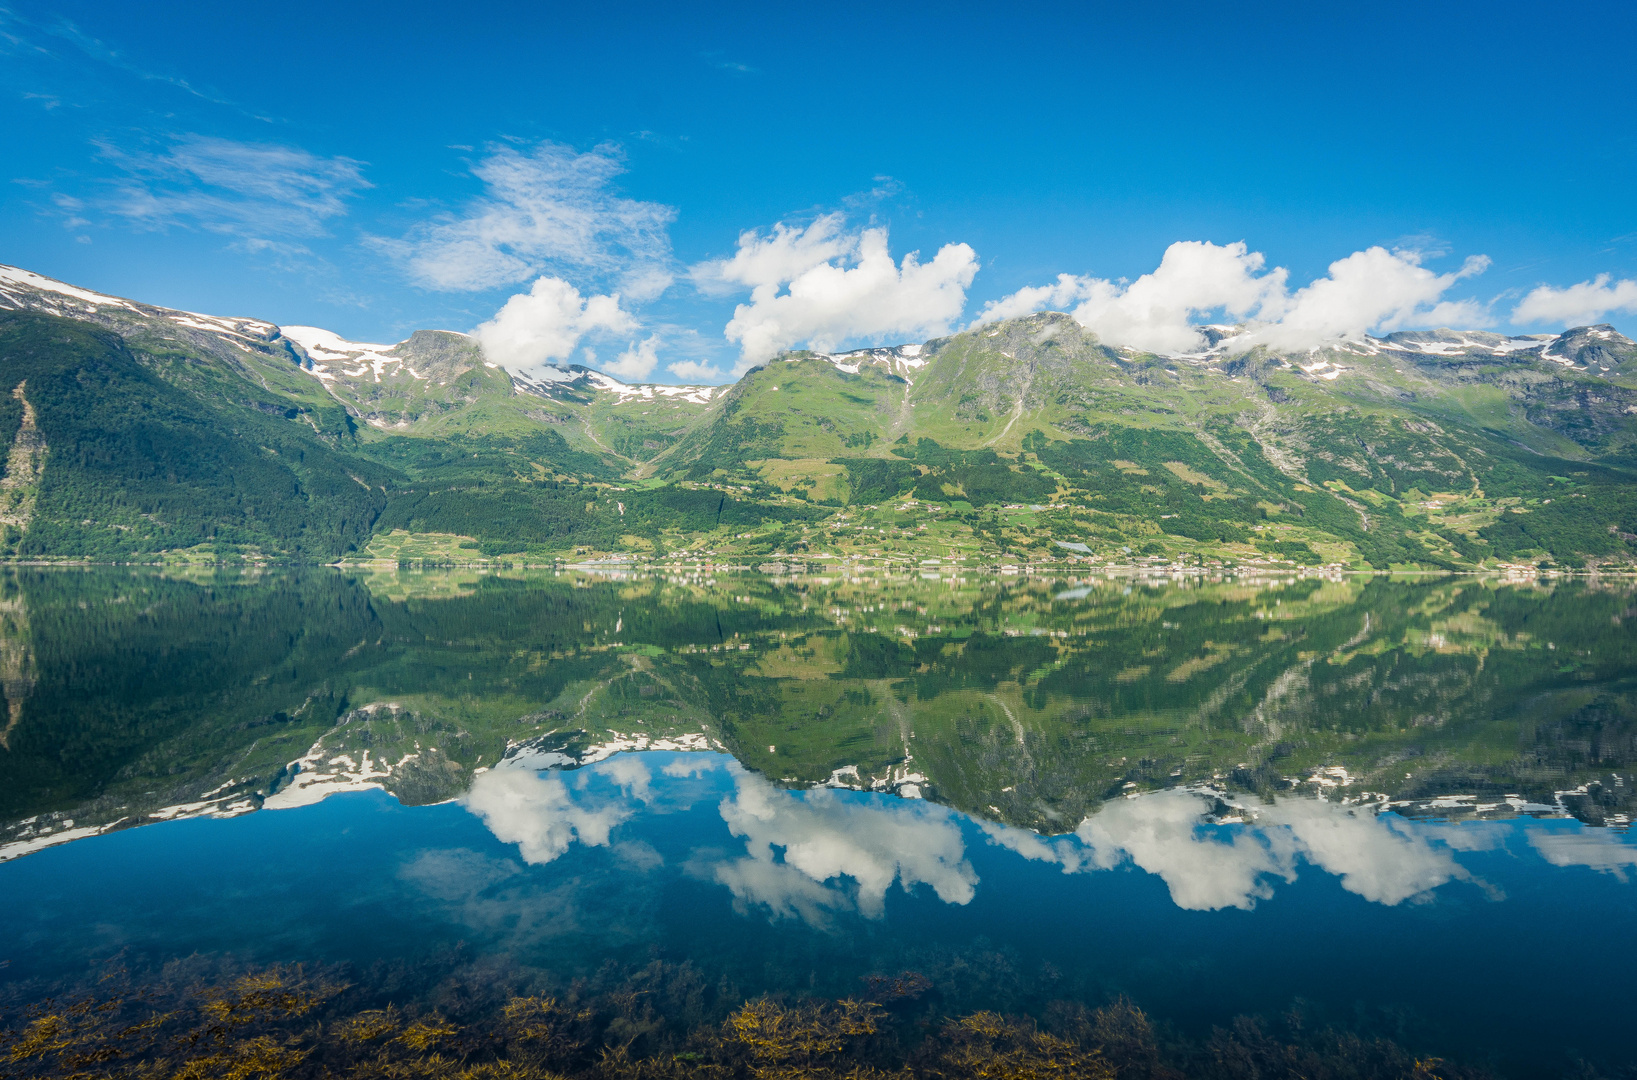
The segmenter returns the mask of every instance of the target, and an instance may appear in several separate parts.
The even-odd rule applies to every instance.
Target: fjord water
[[[763,992],[848,997],[874,977],[918,972],[945,1015],[987,1008],[1042,1016],[1061,1000],[1097,1004],[1124,993],[1171,1030],[1196,1037],[1243,1014],[1307,1016],[1514,1076],[1562,1075],[1583,1058],[1613,1068],[1633,1060],[1623,988],[1637,954],[1637,846],[1628,839],[1637,752],[1637,591],[1629,580],[1509,582],[1473,578],[999,579],[932,571],[914,576],[234,573],[12,570],[2,579],[0,665],[8,707],[0,754],[0,974],[8,1001],[43,996],[116,962],[140,968],[192,956],[339,966],[398,1002],[436,993],[455,973],[552,988],[660,962],[687,971],[719,1013]]]

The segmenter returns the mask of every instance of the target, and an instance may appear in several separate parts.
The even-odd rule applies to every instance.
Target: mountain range
[[[1165,356],[1106,345],[1064,313],[1038,313],[920,343],[839,353],[786,352],[725,387],[628,384],[582,366],[543,367],[522,375],[491,363],[469,335],[425,329],[394,345],[352,342],[320,328],[202,315],[121,299],[0,265],[0,443],[9,448],[0,485],[0,536],[6,557],[31,559],[520,560],[566,557],[949,560],[981,565],[1063,562],[1431,568],[1617,566],[1637,560],[1637,345],[1606,324],[1529,337],[1444,329],[1364,336],[1293,354],[1248,344],[1245,327],[1205,326],[1205,350]]]

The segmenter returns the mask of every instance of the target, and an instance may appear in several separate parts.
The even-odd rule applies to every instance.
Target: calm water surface
[[[714,576],[623,579],[571,574],[205,575],[103,572],[11,572],[2,580],[0,662],[8,708],[0,765],[0,975],[14,996],[48,992],[109,962],[155,965],[199,953],[257,963],[342,964],[413,994],[403,971],[479,966],[565,983],[664,959],[736,1000],[771,991],[846,997],[873,975],[922,972],[949,1012],[991,1008],[1028,1013],[1125,994],[1176,1031],[1200,1035],[1240,1014],[1276,1015],[1291,1009],[1512,1076],[1563,1075],[1582,1057],[1613,1069],[1634,1059],[1625,987],[1637,956],[1637,846],[1628,838],[1637,751],[1637,599],[1629,582],[1507,583],[1470,579],[1191,581]]]

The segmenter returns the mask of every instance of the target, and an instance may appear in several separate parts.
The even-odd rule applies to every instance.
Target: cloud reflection
[[[776,789],[762,777],[744,772],[736,777],[736,791],[720,803],[721,816],[732,834],[745,840],[745,857],[715,861],[695,859],[696,871],[728,887],[739,907],[763,906],[777,917],[799,917],[813,925],[826,925],[834,913],[855,910],[869,919],[883,916],[886,894],[896,881],[907,892],[924,883],[945,903],[966,905],[973,897],[978,877],[965,857],[964,837],[951,811],[921,802],[889,802],[821,788],[798,794]]]
[[[462,801],[468,810],[480,817],[495,837],[504,843],[516,844],[525,862],[538,865],[550,862],[564,854],[575,841],[591,846],[609,846],[611,830],[631,817],[635,810],[629,802],[588,806],[576,801],[559,773],[500,769],[478,774]],[[629,761],[615,777],[632,803],[644,799],[651,777],[641,762]]]
[[[1342,888],[1370,901],[1391,906],[1425,894],[1451,880],[1469,879],[1449,848],[1400,818],[1320,800],[1293,799],[1242,811],[1254,820],[1244,825],[1211,828],[1206,817],[1216,802],[1214,796],[1186,790],[1171,790],[1115,801],[1086,819],[1073,836],[1048,840],[1028,832],[990,823],[979,823],[991,841],[1032,860],[1059,863],[1067,873],[1112,869],[1128,862],[1164,880],[1176,905],[1187,910],[1248,909],[1273,895],[1274,879],[1296,880],[1298,859],[1339,877]]]
[[[1627,881],[1627,869],[1637,870],[1637,846],[1625,840],[1622,835],[1610,832],[1582,828],[1570,831],[1539,831],[1530,833],[1530,843],[1550,865],[1560,867],[1581,866],[1612,875],[1622,882]]]
[[[1133,866],[1161,878],[1176,906],[1188,910],[1248,909],[1273,896],[1279,882],[1293,883],[1304,865],[1335,876],[1341,888],[1372,903],[1393,906],[1422,899],[1450,881],[1472,881],[1499,899],[1500,893],[1476,879],[1455,860],[1458,853],[1504,846],[1506,833],[1497,827],[1419,823],[1367,806],[1300,798],[1228,805],[1230,797],[1213,791],[1178,789],[1112,801],[1087,818],[1073,834],[1053,837],[978,819],[972,822],[994,845],[1073,874]],[[826,789],[786,791],[728,761],[733,790],[717,804],[722,824],[744,845],[742,853],[695,846],[684,872],[728,888],[739,911],[756,909],[824,928],[848,913],[879,920],[894,885],[910,893],[924,886],[946,904],[965,905],[974,898],[978,877],[966,855],[963,816],[940,805]],[[692,758],[653,772],[638,755],[622,755],[578,774],[572,786],[561,773],[497,770],[479,775],[462,802],[504,843],[516,845],[523,862],[538,865],[556,860],[575,843],[611,848],[619,866],[651,872],[667,862],[648,842],[626,834],[615,844],[611,833],[645,807],[644,817],[663,813],[671,786],[688,783],[703,771]],[[1553,866],[1584,866],[1622,878],[1637,866],[1637,847],[1602,832],[1530,830],[1529,843]],[[590,783],[593,774],[619,789]]]

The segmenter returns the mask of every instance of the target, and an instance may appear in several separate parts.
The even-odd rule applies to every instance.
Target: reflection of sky
[[[1082,823],[1074,835],[1048,841],[1030,832],[987,823],[979,824],[992,841],[1034,860],[1060,863],[1066,873],[1110,869],[1128,863],[1163,879],[1176,905],[1187,910],[1248,909],[1274,894],[1275,880],[1295,881],[1301,863],[1337,876],[1342,889],[1389,907],[1422,895],[1451,880],[1467,880],[1470,875],[1456,863],[1452,844],[1443,827],[1428,828],[1397,817],[1314,799],[1291,799],[1241,810],[1252,819],[1242,824],[1211,826],[1205,820],[1215,798],[1192,791],[1174,790],[1111,802]],[[1489,842],[1483,826],[1469,826],[1459,839],[1482,844]]]
[[[725,758],[679,755],[654,775],[638,755],[624,755],[574,774],[497,770],[479,775],[463,802],[503,843],[514,844],[525,863],[544,864],[560,857],[574,844],[620,849],[614,834],[652,808],[657,790],[692,779],[722,762],[734,785],[717,803],[721,822],[742,850],[697,846],[681,866],[687,875],[726,887],[740,912],[756,910],[825,927],[842,913],[882,918],[889,890],[928,891],[946,904],[966,905],[980,883],[967,854],[961,814],[925,802],[827,789],[783,790]],[[1250,909],[1306,870],[1333,875],[1342,889],[1375,904],[1392,906],[1423,898],[1450,881],[1473,881],[1493,899],[1502,895],[1460,865],[1458,854],[1499,846],[1505,833],[1487,824],[1420,823],[1363,807],[1305,798],[1239,805],[1237,822],[1213,825],[1207,815],[1220,804],[1213,793],[1177,790],[1112,801],[1089,817],[1071,834],[1052,838],[986,821],[971,822],[991,843],[1029,860],[1058,865],[1065,873],[1081,874],[1132,866],[1163,880],[1175,905],[1185,910]],[[1637,849],[1616,835],[1590,832],[1531,834],[1532,847],[1553,867],[1583,866],[1620,876],[1637,864]],[[650,869],[664,861],[656,851],[645,859]]]
[[[760,904],[779,916],[798,915],[813,924],[826,921],[825,912],[855,908],[870,919],[883,915],[886,895],[895,882],[908,891],[924,884],[945,903],[966,904],[972,899],[977,878],[965,856],[963,835],[951,811],[919,801],[876,797],[867,800],[828,788],[798,794],[777,789],[760,776],[739,772],[734,793],[720,802],[720,812],[732,835],[745,839],[745,857],[725,859],[697,870],[729,888],[741,907]],[[841,879],[848,879],[854,887],[844,890]]]
[[[908,891],[924,885],[946,903],[970,902],[977,879],[965,856],[963,835],[952,811],[923,802],[821,789],[799,793],[777,789],[763,778],[729,764],[734,786],[717,807],[730,835],[745,841],[742,855],[706,847],[694,850],[684,867],[691,876],[727,887],[739,909],[762,908],[777,917],[799,917],[813,925],[827,925],[834,913],[856,912],[873,919],[883,916],[886,893],[896,884]],[[541,865],[563,856],[575,842],[590,847],[629,847],[632,842],[613,844],[613,832],[653,801],[655,778],[639,755],[624,755],[571,774],[502,769],[479,774],[462,802],[502,843],[514,844],[525,863]],[[661,768],[662,783],[688,779],[717,766],[721,758],[679,757]],[[592,777],[612,783],[594,791]],[[660,865],[664,858],[654,851],[649,867]]]
[[[1530,845],[1552,865],[1562,867],[1580,866],[1611,874],[1623,882],[1627,881],[1626,869],[1637,869],[1637,847],[1625,840],[1623,836],[1604,830],[1587,830],[1575,832],[1535,832],[1530,835]]]
[[[341,796],[285,813],[167,823],[86,839],[0,866],[0,982],[84,971],[109,955],[164,958],[229,951],[256,962],[419,962],[462,946],[479,966],[512,963],[588,978],[608,962],[646,964],[654,955],[694,964],[710,984],[725,978],[748,997],[767,991],[857,994],[862,975],[914,968],[947,979],[972,1008],[1013,1007],[985,987],[1030,987],[1047,963],[1059,974],[1041,993],[1093,1002],[1122,991],[1164,1018],[1205,1032],[1241,1012],[1279,1013],[1299,997],[1350,1017],[1356,1007],[1390,1007],[1467,1038],[1466,1046],[1431,1047],[1450,1057],[1618,1042],[1626,1005],[1611,993],[1637,957],[1637,924],[1631,920],[1637,845],[1628,835],[1563,820],[1439,824],[1309,800],[1243,804],[1238,824],[1212,825],[1206,796],[1183,790],[1112,801],[1071,835],[1052,837],[977,821],[938,805],[873,793],[780,790],[719,754],[625,754],[580,770],[484,772],[460,804],[405,808],[381,792]],[[1451,994],[1449,981],[1480,988],[1552,985],[1551,995]]]
[[[524,862],[537,865],[551,862],[567,852],[575,841],[593,847],[608,847],[612,830],[635,814],[634,804],[646,801],[650,777],[644,765],[631,757],[612,761],[605,774],[620,784],[627,797],[624,801],[576,799],[562,773],[515,770],[492,771],[479,774],[462,801],[470,811],[480,817],[499,841],[517,845]]]

